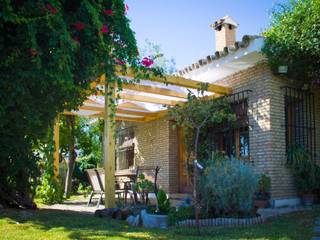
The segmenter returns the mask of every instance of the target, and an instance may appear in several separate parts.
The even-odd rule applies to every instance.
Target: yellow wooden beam
[[[54,173],[54,177],[57,179],[59,175],[59,139],[60,141],[59,137],[60,133],[59,135],[59,115],[58,115],[55,120],[54,125],[54,136],[53,134],[54,142],[54,148],[53,159],[54,159],[53,163]]]
[[[154,97],[137,95],[125,93],[120,93],[118,94],[121,99],[142,102],[150,103],[163,105],[174,106],[178,104],[184,103],[183,102],[171,100],[156,98]]]
[[[116,117],[116,121],[120,121],[135,122],[145,122],[149,119],[145,117],[140,118],[136,118],[124,117]]]
[[[105,84],[105,106],[106,112],[105,110],[103,114],[104,120],[104,137],[103,141],[104,145],[104,160],[105,180],[104,178],[105,184],[105,208],[112,208],[116,207],[115,200],[115,115],[111,114],[112,110],[111,104],[115,97],[115,87],[114,83],[110,84]]]
[[[122,88],[125,89],[141,92],[149,93],[154,94],[166,96],[180,98],[187,98],[187,94],[168,89],[151,86],[136,84],[124,84]]]
[[[150,74],[149,78],[144,80],[146,80],[167,84],[184,87],[186,88],[197,89],[201,88],[202,85],[207,84],[207,88],[206,91],[215,93],[223,95],[232,93],[232,89],[229,87],[222,86],[217,84],[207,83],[202,82],[177,76],[167,75],[162,78],[157,76],[152,76],[152,74]],[[123,72],[119,71],[117,71],[117,75],[125,77],[132,78],[136,77],[136,74],[130,69],[128,69],[127,73],[124,74]],[[104,83],[106,78],[104,74],[100,77],[100,83]]]
[[[139,116],[153,117],[157,117],[158,115],[158,113],[156,112],[138,111],[131,110],[125,109],[121,109],[117,108],[116,113],[119,114],[123,114]],[[79,108],[81,110],[88,110],[93,111],[104,112],[104,108],[102,107],[90,106],[84,105]]]

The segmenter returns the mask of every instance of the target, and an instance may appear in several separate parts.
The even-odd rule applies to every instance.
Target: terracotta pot
[[[314,194],[310,193],[305,193],[301,195],[302,204],[305,206],[312,206],[314,203],[315,198]]]
[[[254,207],[259,208],[267,208],[269,205],[269,200],[265,199],[256,199],[253,201]]]

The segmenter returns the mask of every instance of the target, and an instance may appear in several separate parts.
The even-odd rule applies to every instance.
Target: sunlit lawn
[[[197,237],[195,229],[191,228],[170,228],[167,230],[148,230],[140,228],[129,227],[125,222],[98,218],[93,216],[63,211],[53,210],[40,210],[32,211],[10,210],[0,210],[0,239],[28,239],[32,240],[41,239],[52,239],[56,240],[63,239],[271,239],[278,239],[285,240],[294,239],[298,240],[309,239],[312,237],[312,230],[315,221],[315,217],[320,216],[320,208],[309,211],[294,213],[280,217],[263,225],[247,227],[227,228],[203,228],[201,238]]]

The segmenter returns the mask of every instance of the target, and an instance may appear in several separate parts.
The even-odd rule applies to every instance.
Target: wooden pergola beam
[[[122,114],[133,115],[137,116],[156,117],[158,116],[158,113],[156,112],[138,111],[123,109],[121,109],[117,108],[116,113],[117,114]],[[102,105],[101,107],[91,106],[84,105],[79,108],[81,110],[97,111],[100,112],[104,112],[104,108]]]
[[[117,121],[138,122],[147,122],[153,120],[158,118],[156,117],[141,117],[137,118],[133,117],[124,117],[116,116],[115,119]],[[103,118],[103,112],[99,112],[91,115],[87,115],[86,117],[91,118]],[[65,115],[75,115],[79,116],[79,114],[72,112],[71,112],[66,111],[62,113]]]
[[[59,144],[60,138],[60,132],[59,119],[59,115],[58,115],[55,120],[54,125],[54,129],[53,133],[54,143],[53,164],[54,175],[55,179],[57,179],[59,175],[59,156],[60,158],[59,149],[60,142]]]
[[[227,87],[215,84],[198,81],[177,76],[167,75],[162,78],[160,77],[150,75],[148,79],[144,79],[154,82],[157,82],[167,84],[183,87],[193,89],[201,89],[202,84],[203,85],[207,85],[207,87],[206,91],[214,93],[223,95],[232,93],[232,89],[229,87]],[[131,78],[135,78],[136,74],[130,69],[128,69],[128,71],[124,74],[123,72],[119,71],[118,70],[116,74],[119,76]],[[104,83],[106,78],[105,74],[103,74],[100,78],[100,83]]]
[[[115,197],[115,123],[114,125],[115,117],[113,114],[109,114],[112,112],[111,103],[115,97],[116,87],[114,83],[112,84],[105,84],[105,96],[104,94],[105,101],[104,106],[105,110],[103,114],[104,122],[104,126],[103,143],[104,149],[103,153],[105,176],[105,208],[116,208]]]
[[[154,94],[166,96],[180,98],[187,98],[187,94],[168,89],[151,86],[136,84],[124,84],[122,88],[125,89],[141,92],[149,93]]]
[[[183,102],[171,100],[162,99],[148,96],[144,96],[131,94],[125,93],[120,93],[118,94],[121,99],[134,101],[150,103],[163,105],[174,106],[183,103]]]

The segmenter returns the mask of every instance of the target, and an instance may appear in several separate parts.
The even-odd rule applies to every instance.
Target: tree
[[[193,179],[194,177],[193,185],[195,208],[195,215],[198,232],[200,234],[199,222],[200,208],[200,199],[198,191],[198,170],[197,161],[199,161],[198,157],[199,147],[199,138],[201,130],[208,124],[218,124],[224,121],[235,121],[235,114],[232,113],[230,104],[226,98],[221,98],[208,100],[205,96],[198,97],[189,92],[188,96],[188,100],[185,104],[181,105],[177,105],[171,108],[169,112],[169,116],[170,116],[175,120],[177,125],[183,127],[185,134],[187,150],[190,154],[192,151],[194,160],[193,167]]]
[[[126,16],[126,6],[122,0],[81,1],[69,0],[65,1],[53,0],[49,1],[15,0],[15,1],[0,1],[0,73],[1,77],[0,86],[0,173],[0,203],[8,206],[35,208],[32,197],[39,173],[37,163],[40,157],[33,150],[42,138],[46,136],[47,131],[53,124],[54,119],[60,111],[76,109],[91,92],[90,85],[100,74],[107,73],[110,77],[109,81],[118,81],[120,87],[123,80],[115,76],[116,68],[118,64],[124,72],[127,66],[139,69],[140,63],[137,54],[136,41]]]
[[[286,4],[280,4],[273,10],[271,26],[264,34],[265,38],[265,44],[263,51],[266,55],[272,68],[277,71],[279,66],[288,66],[288,77],[297,80],[302,85],[303,83],[320,84],[320,15],[320,0],[293,0]]]
[[[69,116],[66,116],[66,120],[69,131],[69,141],[68,148],[69,152],[67,160],[67,170],[65,183],[65,187],[64,194],[66,198],[69,198],[71,193],[72,187],[72,178],[75,165],[76,158],[77,156],[75,146],[76,137],[75,134],[75,116],[71,115],[67,115]]]

